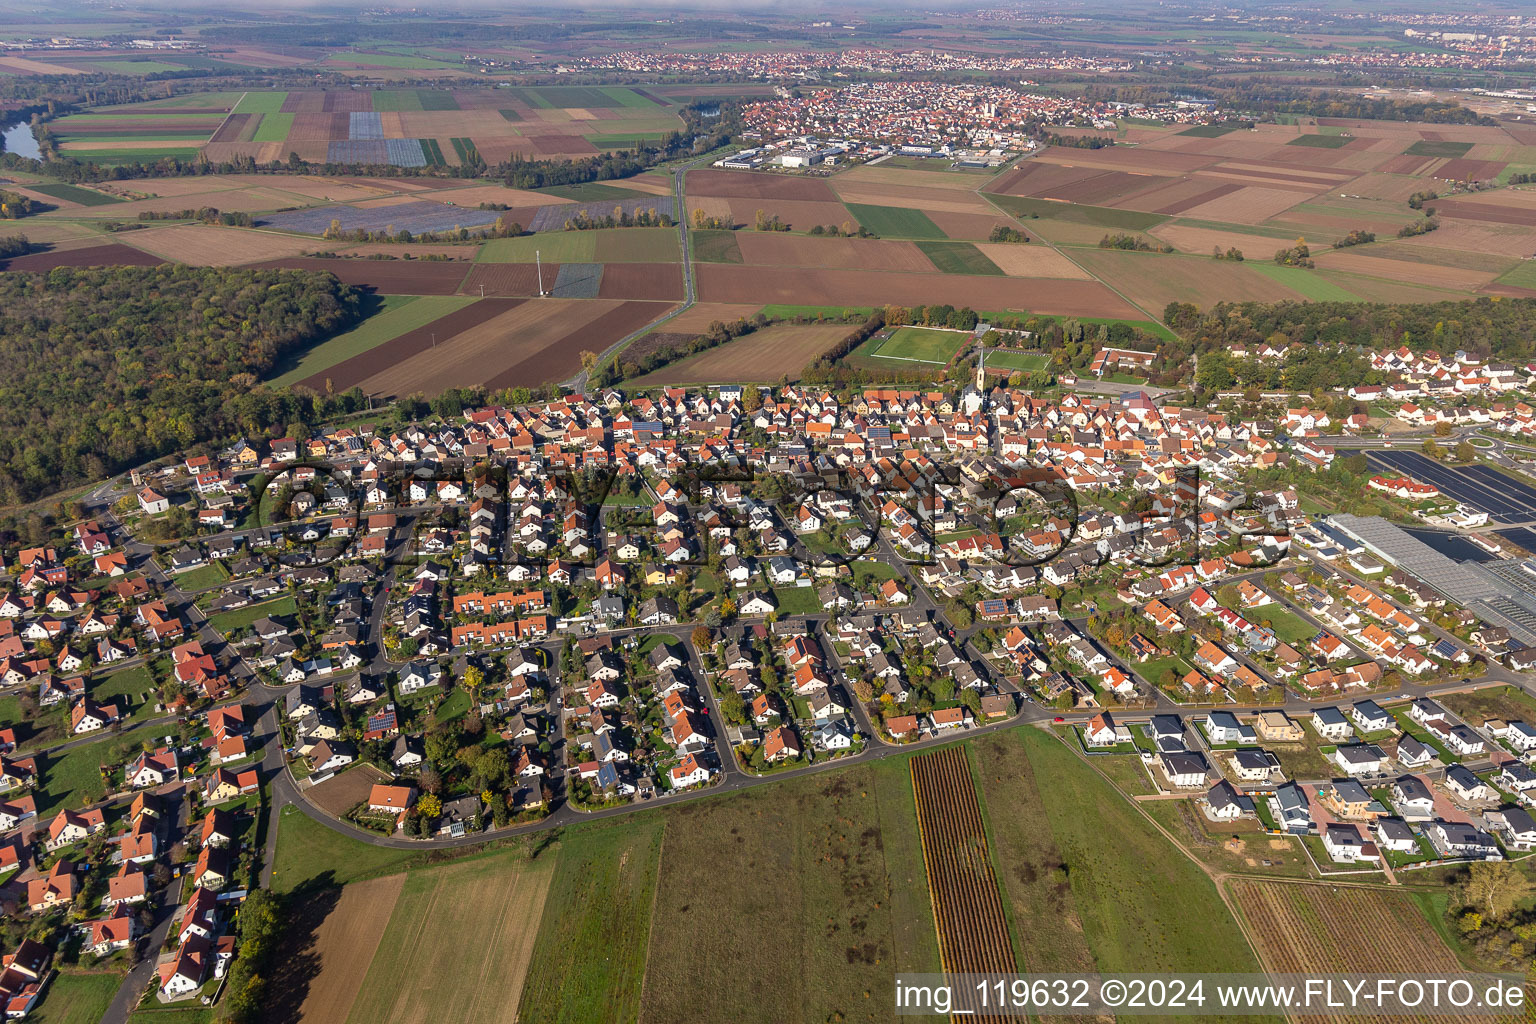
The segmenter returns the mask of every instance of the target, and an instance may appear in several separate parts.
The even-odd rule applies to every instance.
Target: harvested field
[[[811,305],[843,307],[944,302],[979,310],[1020,311],[1139,320],[1147,315],[1124,301],[1097,281],[1047,280],[953,275],[757,267],[709,264],[696,267],[699,296],[709,302]]]
[[[930,211],[976,215],[989,213],[992,208],[985,199],[975,193],[950,191],[909,186],[877,186],[863,187],[853,186],[839,188],[839,198],[851,208],[858,206],[877,208],[900,208],[918,212]]]
[[[1349,251],[1335,251],[1317,254],[1316,261],[1318,268],[1384,278],[1393,281],[1416,283],[1457,290],[1473,291],[1497,277],[1497,273],[1385,258]]]
[[[513,207],[532,207],[567,204],[572,201],[562,197],[496,185],[475,185],[465,188],[448,188],[431,190],[418,194],[422,199],[464,208],[474,208],[483,203],[498,203]]]
[[[1180,183],[1178,198],[1168,198],[1172,193],[1171,189],[1158,190],[1158,205],[1149,207],[1149,212],[1173,215],[1178,215],[1196,207],[1213,202],[1239,190],[1242,186],[1227,182],[1213,187],[1199,178]],[[1143,209],[1142,204],[1126,204],[1128,208]],[[1147,203],[1154,202],[1150,197],[1143,196]]]
[[[409,873],[355,1004],[346,1019],[350,1024],[412,1024],[429,1019],[481,1024],[514,1020],[557,857],[529,861],[522,853],[486,857]]]
[[[306,796],[318,806],[335,816],[339,816],[367,798],[372,786],[386,780],[387,776],[371,765],[358,762],[356,766],[339,773],[332,778],[308,789]]]
[[[607,299],[657,300],[681,300],[684,290],[682,269],[679,263],[615,263],[604,266],[600,285],[596,297]]]
[[[1241,187],[1236,190],[1179,211],[1182,215],[1193,218],[1251,224],[1256,224],[1275,216],[1304,200],[1305,196],[1296,192],[1282,189],[1254,187]]]
[[[664,325],[663,329],[672,333],[695,335],[703,333],[713,321],[728,322],[751,317],[762,308],[761,303],[745,303],[737,304],[700,302],[689,307]]]
[[[313,239],[257,230],[197,224],[184,226],[149,228],[131,233],[127,236],[135,246],[166,259],[195,266],[228,266],[296,256],[313,251],[318,247]]]
[[[580,352],[584,350],[600,351],[665,314],[670,304],[655,302],[624,302],[543,348],[519,344],[517,353],[521,358],[486,383],[489,388],[502,388],[525,384],[529,386],[565,379],[575,374],[580,368]]]
[[[458,291],[468,269],[461,263],[413,261],[387,261],[360,259],[338,259],[297,257],[270,261],[256,265],[262,267],[279,267],[331,273],[344,283],[373,289],[382,293],[426,295],[451,295]]]
[[[1461,158],[1449,160],[1435,171],[1435,177],[1455,181],[1487,181],[1495,179],[1500,175],[1506,166],[1505,162]]]
[[[1435,204],[1439,216],[1499,224],[1515,224],[1527,227],[1536,227],[1536,208],[1523,208],[1510,205],[1500,206],[1472,202],[1459,198],[1437,200]]]
[[[17,257],[0,263],[0,269],[7,271],[45,271],[60,267],[109,266],[113,265],[134,266],[153,266],[165,263],[165,259],[122,244],[108,243],[69,249],[63,248]]]
[[[300,352],[285,353],[273,371],[273,383],[279,386],[311,381],[318,382],[314,389],[324,391],[326,370],[457,310],[475,300],[465,296],[419,296],[389,295],[366,300],[377,308],[354,328],[325,340]]]
[[[1455,955],[1426,921],[1409,893],[1373,888],[1339,887],[1307,882],[1287,882],[1234,878],[1227,885],[1270,972],[1332,972],[1347,964],[1350,970],[1366,974],[1389,974],[1419,977],[1460,974],[1463,969]],[[1396,1019],[1365,1014],[1340,1016],[1336,1019],[1352,1021]],[[1491,1023],[1498,1018],[1487,1016],[1476,1019]],[[1373,923],[1371,928],[1360,927],[1366,921]]]
[[[742,337],[660,368],[629,383],[636,387],[721,383],[774,382],[787,374],[791,381],[798,379],[801,370],[855,329],[848,324],[774,324]],[[678,318],[662,326],[669,332],[678,332]]]
[[[1004,214],[995,210],[985,214],[957,213],[934,211],[928,214],[930,220],[937,225],[947,238],[960,240],[986,240],[996,226],[1017,227],[1016,221]]]
[[[840,187],[847,183],[851,183],[868,186],[907,185],[933,189],[963,192],[974,192],[982,181],[974,176],[947,171],[914,170],[896,166],[882,164],[873,166],[860,166],[839,174],[833,180],[833,184]]]
[[[599,263],[651,263],[679,261],[681,257],[679,234],[677,228],[658,227],[654,228],[626,228],[597,232],[595,258]]]
[[[1185,153],[1140,147],[1129,148],[1119,146],[1098,150],[1048,149],[1036,159],[1046,163],[1062,164],[1111,170],[1121,170],[1134,173],[1175,175],[1190,172],[1217,162],[1218,158],[1200,153]]]
[[[744,232],[734,235],[743,261],[750,265],[767,265],[841,268],[884,271],[930,272],[934,266],[912,242],[895,240],[793,236],[775,232]]]
[[[443,342],[520,306],[524,299],[484,299],[448,312],[339,362],[333,363],[298,384],[322,391],[326,379],[330,379],[338,391],[347,389],[399,363],[432,349],[435,340]]]
[[[726,230],[692,230],[690,242],[692,259],[696,262],[743,263],[743,258],[735,232]]]
[[[777,214],[782,221],[797,231],[804,231],[815,225],[848,225],[857,226],[857,222],[847,207],[837,202],[820,202],[785,200],[772,198],[759,199],[732,198],[725,201],[727,205],[724,213],[714,213],[710,215],[729,216],[734,224],[750,226],[755,223],[756,211],[761,210],[767,215]],[[718,200],[705,199],[701,201],[690,199],[690,203],[711,212],[711,208],[705,205]]]
[[[1085,250],[1074,255],[1096,277],[1109,282],[1149,314],[1160,314],[1170,301],[1192,302],[1206,309],[1217,301],[1277,301],[1297,298],[1296,293],[1238,263],[1188,257],[1104,250]]]
[[[666,311],[666,304],[547,298],[510,307],[501,305],[502,313],[490,319],[478,318],[476,323],[449,337],[438,333],[436,346],[419,350],[408,358],[375,361],[377,372],[361,381],[364,391],[373,394],[437,393],[449,387],[479,385],[495,388],[525,384],[531,386],[571,376],[580,369],[579,354],[583,349],[597,352]],[[397,340],[365,354],[370,358],[399,344]],[[477,303],[454,316],[464,316],[483,303]]]
[[[1197,255],[1210,255],[1214,246],[1224,250],[1234,247],[1243,252],[1246,259],[1268,259],[1276,250],[1289,244],[1289,239],[1279,239],[1265,235],[1249,234],[1238,231],[1225,231],[1170,222],[1151,229],[1150,234],[1166,241],[1181,252]]]
[[[814,202],[837,202],[832,188],[824,181],[795,177],[711,169],[698,169],[687,172],[686,189],[690,195],[751,199],[775,199]]]
[[[1043,245],[1007,243],[977,243],[976,248],[1005,274],[1012,277],[1038,277],[1049,278],[1090,279],[1090,275],[1056,250]]]
[[[135,220],[139,213],[177,213],[183,210],[210,206],[225,212],[261,212],[293,204],[294,199],[273,188],[250,188],[246,189],[229,189],[137,200],[105,206],[97,206],[85,211],[75,211],[72,216],[106,219]]]
[[[935,914],[943,967],[947,973],[1013,973],[1018,969],[1005,912],[991,860],[987,835],[964,747],[957,746],[912,758],[910,764],[923,852]],[[998,1014],[989,1019],[1022,1019],[1022,1015]]]
[[[895,757],[850,766],[839,772],[787,778],[776,785],[665,808],[666,826],[640,1018],[641,1024],[664,1024],[703,1017],[721,1021],[841,1021],[847,1024],[890,1024],[897,971],[938,972],[940,968],[920,843],[916,833],[911,778],[903,758]],[[774,885],[719,885],[721,877],[772,877]],[[707,1013],[699,1011],[700,992],[710,993]]]
[[[1465,300],[1470,297],[1469,293],[1423,285],[1336,272],[1332,278],[1338,285],[1366,301],[1389,303],[1418,303]]]
[[[333,252],[342,257],[357,258],[379,255],[395,257],[401,260],[420,260],[429,256],[467,262],[473,259],[479,249],[479,245],[442,243],[428,244],[400,243],[365,243],[335,248],[325,247],[327,251]],[[315,249],[314,242],[308,248]]]
[[[318,971],[309,983],[297,1016],[298,1024],[329,1024],[344,1020],[355,1002],[405,882],[404,873],[345,885],[334,906],[315,930],[312,941]]]
[[[1146,229],[1167,219],[1160,215],[1125,209],[1065,203],[1027,197],[997,196],[993,198],[998,206],[1021,219],[1034,217],[1056,219],[1070,223],[1088,225],[1102,230],[1092,237],[1099,238],[1105,229],[1137,231]],[[1039,230],[1038,225],[1028,224],[1028,229]]]

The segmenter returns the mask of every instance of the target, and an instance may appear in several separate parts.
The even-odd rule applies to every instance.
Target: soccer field
[[[876,358],[913,361],[942,365],[948,363],[958,350],[971,339],[968,332],[915,327],[901,327],[866,353]]]

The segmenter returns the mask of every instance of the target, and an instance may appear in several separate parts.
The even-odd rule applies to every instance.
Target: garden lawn
[[[246,627],[258,619],[265,617],[295,615],[297,610],[293,595],[286,595],[276,599],[217,614],[209,618],[209,624],[221,634]]]
[[[40,1006],[26,1018],[34,1024],[94,1024],[101,1020],[122,982],[122,975],[117,973],[90,973],[61,970],[50,985]]]

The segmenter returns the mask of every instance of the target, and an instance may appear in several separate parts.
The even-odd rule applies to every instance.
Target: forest
[[[0,280],[0,504],[24,502],[200,442],[281,427],[311,411],[315,399],[258,386],[259,379],[285,351],[317,341],[351,325],[359,318],[359,295],[327,273],[172,266],[56,269],[45,274],[7,273]]]
[[[1164,312],[1164,322],[1177,333],[1181,341],[1164,347],[1164,360],[1177,365],[1186,363],[1192,354],[1223,350],[1240,342],[1250,347],[1267,342],[1283,348],[1289,345],[1361,346],[1375,350],[1403,345],[1416,352],[1431,349],[1450,355],[1460,349],[1480,358],[1523,363],[1536,356],[1536,300],[1484,297],[1473,300],[1404,304],[1341,302],[1219,303],[1204,311],[1189,303],[1169,303]]]

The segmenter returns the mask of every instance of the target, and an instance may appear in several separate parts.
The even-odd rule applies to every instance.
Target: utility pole
[[[545,292],[542,286],[542,270],[539,250],[536,250],[536,270],[538,277],[538,297],[545,297]]]

